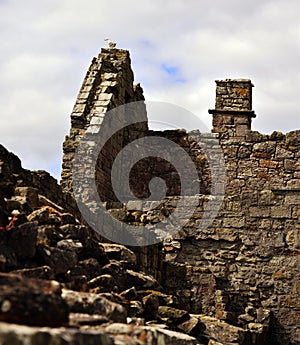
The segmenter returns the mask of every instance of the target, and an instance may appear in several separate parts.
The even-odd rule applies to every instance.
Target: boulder
[[[34,211],[30,214],[28,216],[28,220],[31,221],[36,221],[40,224],[44,224],[48,222],[49,222],[49,218],[50,212],[48,207],[43,207]]]
[[[159,299],[157,295],[155,294],[150,294],[146,296],[143,299],[144,310],[143,315],[146,320],[156,320],[158,315],[159,303]]]
[[[17,274],[27,278],[33,278],[49,280],[52,280],[56,277],[52,268],[48,266],[40,266],[42,267],[26,268],[12,271],[11,273]]]
[[[156,279],[151,276],[145,274],[140,272],[136,272],[132,270],[126,270],[126,282],[128,286],[135,286],[136,288],[145,289],[156,289],[160,286]]]
[[[38,207],[38,190],[37,188],[29,187],[17,187],[15,190],[15,195],[23,197],[25,197],[28,203],[32,209],[34,209]]]
[[[91,289],[97,289],[97,291],[102,292],[109,292],[113,291],[117,283],[113,276],[112,276],[108,274],[103,274],[105,275],[101,275],[94,278],[88,282],[88,288]]]
[[[24,276],[12,274],[6,274],[0,273],[0,321],[6,321],[4,322],[23,324],[34,326],[47,326],[52,327],[64,325],[68,324],[68,307],[66,303],[61,297],[61,291],[60,284],[55,281],[46,281],[38,279],[29,279],[24,277]]]
[[[190,316],[188,312],[183,310],[174,308],[167,306],[160,306],[158,309],[158,316],[167,323],[167,324],[172,326],[181,324],[186,321],[190,320]]]
[[[95,258],[91,258],[78,262],[78,264],[69,270],[71,271],[67,273],[70,278],[73,276],[86,276],[88,280],[92,280],[91,279],[96,277],[99,276],[100,268],[100,266],[98,262]]]
[[[110,301],[104,297],[97,294],[88,293],[84,292],[77,292],[70,290],[63,289],[62,296],[67,303],[69,307],[71,312],[76,313],[81,313],[93,315],[96,314],[104,316],[108,318],[113,321],[126,323],[126,319],[127,315],[126,309],[121,305]]]
[[[1,272],[5,272],[10,270],[16,268],[18,264],[16,255],[13,249],[10,247],[3,244],[0,244],[0,270]]]
[[[10,231],[10,235],[7,243],[14,251],[18,259],[21,260],[30,259],[34,257],[36,253],[37,231],[37,222],[28,222],[13,228]]]
[[[39,245],[38,248],[39,255],[45,264],[49,266],[53,269],[56,274],[60,274],[65,273],[76,265],[78,260],[77,256],[75,252],[70,250],[65,250],[53,247],[49,247],[44,245]]]

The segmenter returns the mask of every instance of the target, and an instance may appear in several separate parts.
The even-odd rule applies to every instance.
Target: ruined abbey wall
[[[110,170],[114,159],[123,146],[136,138],[154,135],[166,137],[180,144],[191,157],[197,168],[201,186],[196,208],[192,216],[180,231],[156,245],[135,248],[140,266],[158,277],[165,289],[176,296],[181,307],[195,314],[205,314],[248,330],[269,329],[268,341],[255,343],[260,344],[300,344],[300,153],[300,130],[284,134],[276,132],[268,136],[251,130],[251,123],[255,115],[252,109],[252,85],[250,80],[239,79],[217,81],[216,102],[215,109],[209,111],[213,119],[212,133],[189,133],[182,131],[172,131],[158,132],[148,131],[146,122],[123,130],[117,135],[113,136],[101,154],[97,167],[96,179],[102,201],[106,201],[108,210],[116,218],[131,224],[154,224],[161,222],[161,230],[169,224],[163,221],[176,209],[180,191],[178,176],[168,162],[156,161],[143,161],[133,168],[131,185],[139,197],[147,197],[149,192],[147,186],[152,176],[159,176],[170,181],[167,196],[157,208],[141,213],[143,200],[118,203],[110,185]],[[106,112],[119,105],[136,100],[143,100],[141,87],[134,87],[128,52],[114,49],[103,51],[92,63],[79,95],[71,117],[72,125],[71,131],[64,144],[64,155],[62,185],[66,191],[72,191],[72,165],[75,149],[90,124],[95,124],[95,132],[103,121],[112,121],[105,116]],[[214,149],[215,139],[219,142],[225,162],[226,184],[224,199],[221,190],[212,189],[211,179],[214,170],[206,156],[207,148]],[[210,218],[214,203],[217,205],[220,200],[222,204],[212,222],[204,227],[200,227],[204,218]],[[183,221],[186,216],[184,208],[180,211]],[[197,136],[201,145],[195,145]]]
[[[143,92],[139,84],[133,85],[133,79],[134,79],[130,64],[129,52],[117,49],[111,50],[102,49],[102,51],[97,58],[94,58],[85,77],[71,115],[71,127],[69,135],[65,139],[63,147],[63,162],[61,179],[61,184],[66,192],[72,192],[72,169],[76,148],[89,127],[92,132],[100,126],[105,121],[120,122],[122,128],[122,119],[105,117],[106,112],[123,104],[138,101],[144,101]],[[146,121],[130,128],[124,128],[113,136],[106,144],[100,155],[98,164],[99,168],[97,176],[97,182],[101,187],[102,195],[104,200],[114,200],[115,198],[111,191],[113,190],[110,182],[110,172],[113,161],[120,150],[130,141],[142,135],[148,129]]]

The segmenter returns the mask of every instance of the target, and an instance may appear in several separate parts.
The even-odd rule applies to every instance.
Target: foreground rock
[[[127,313],[125,308],[120,304],[115,303],[98,294],[87,293],[83,292],[77,292],[69,290],[63,290],[63,297],[67,303],[71,312],[76,313],[80,313],[94,315],[98,315],[105,316],[109,320],[126,323],[127,317]]]
[[[204,339],[210,340],[210,343],[213,344],[221,343],[225,345],[234,344],[252,345],[253,344],[269,344],[270,340],[268,332],[269,327],[268,323],[260,324],[262,323],[255,323],[249,324],[248,328],[246,329],[231,325],[223,321],[210,317],[203,315],[192,315],[197,319],[204,325],[204,329],[202,329],[202,335]]]
[[[61,296],[61,291],[60,284],[54,281],[48,281],[25,278],[17,275],[9,274],[0,274],[0,321],[25,324],[35,326],[50,326],[54,327],[68,324],[68,320],[69,312],[67,304]]]
[[[136,326],[117,323],[113,323],[106,326],[92,327],[82,327],[77,329],[55,328],[46,327],[42,328],[23,326],[12,324],[0,323],[0,344],[16,345],[39,344],[47,345],[48,344],[59,344],[70,345],[77,344],[92,345],[96,344],[107,345],[184,345],[200,345],[196,339],[187,335],[171,331],[158,327],[140,326]]]

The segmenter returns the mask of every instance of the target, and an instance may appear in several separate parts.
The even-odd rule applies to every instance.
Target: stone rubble
[[[189,330],[177,332],[168,327],[168,317],[160,318],[158,311],[161,306],[174,305],[175,298],[162,292],[162,288],[156,279],[137,270],[136,256],[130,249],[118,244],[106,243],[101,244],[97,233],[80,223],[75,214],[70,212],[73,203],[60,206],[43,194],[36,184],[29,185],[27,177],[37,173],[24,170],[19,163],[17,169],[11,170],[11,158],[17,161],[17,157],[9,153],[4,147],[0,146],[2,171],[1,182],[1,222],[7,223],[14,207],[20,212],[11,228],[0,231],[0,310],[0,343],[12,345],[32,344],[41,345],[58,343],[71,344],[79,343],[90,344],[170,344],[195,345],[199,343],[195,337],[189,336]]]

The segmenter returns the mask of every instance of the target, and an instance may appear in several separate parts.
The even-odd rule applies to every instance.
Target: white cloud
[[[249,77],[254,82],[253,106],[257,114],[252,127],[263,132],[271,132],[276,129],[284,132],[300,127],[299,81],[300,59],[300,17],[298,0],[247,0],[243,1],[233,0],[164,0],[128,0],[124,2],[117,0],[91,0],[87,2],[83,0],[29,0],[25,2],[13,0],[0,2],[0,32],[1,44],[0,65],[1,143],[19,155],[25,167],[47,169],[55,173],[60,162],[62,141],[69,128],[69,116],[84,75],[93,56],[97,55],[107,36],[117,41],[119,46],[130,50],[136,81],[141,82],[147,98],[171,102],[182,106],[200,116],[210,128],[210,117],[206,109],[214,107],[215,80],[220,78]],[[168,74],[162,65],[176,68],[176,73]]]

